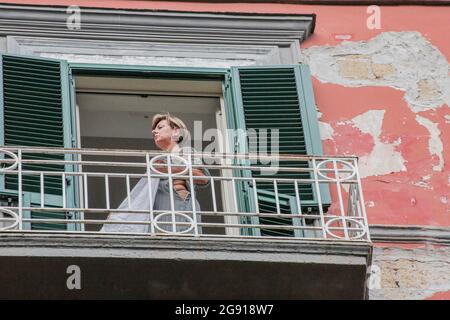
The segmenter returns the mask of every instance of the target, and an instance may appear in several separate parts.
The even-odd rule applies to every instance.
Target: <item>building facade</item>
[[[108,1],[0,1],[1,105],[2,174],[0,180],[3,219],[0,254],[2,298],[143,298],[432,299],[447,299],[449,290],[449,184],[448,155],[450,82],[448,57],[450,49],[446,36],[450,10],[443,1],[364,3],[356,1],[287,1],[279,3]],[[149,119],[162,110],[181,116],[188,125],[197,154],[175,158],[184,163],[186,178],[194,186],[193,168],[207,167],[211,184],[204,190],[193,188],[201,206],[191,212],[154,212],[150,207],[134,207],[133,190],[138,181],[166,177],[155,166],[155,161],[169,156],[156,150],[150,138]],[[123,222],[117,226],[147,226],[146,235],[129,228],[121,232],[102,232],[102,226],[111,222],[107,215],[124,213],[141,224]],[[170,221],[171,232],[165,232],[164,221]],[[201,155],[202,165],[193,161]]]

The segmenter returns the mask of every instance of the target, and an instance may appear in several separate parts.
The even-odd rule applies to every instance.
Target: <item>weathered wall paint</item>
[[[365,154],[361,156],[359,163],[360,174],[363,179],[368,176],[389,174],[395,172],[406,171],[405,162],[401,154],[394,149],[402,142],[400,138],[396,141],[392,143],[383,142],[380,138],[382,126],[384,118],[385,110],[371,110],[357,116],[351,120],[352,125],[358,129],[364,134],[369,135],[373,140],[373,146],[369,154]],[[356,149],[355,145],[351,144],[353,148]]]
[[[387,32],[367,41],[348,42],[335,46],[314,46],[303,50],[305,60],[311,67],[312,73],[316,78],[314,85],[318,109],[322,115],[320,119],[325,152],[331,154],[352,154],[360,157],[360,168],[370,223],[440,225],[449,226],[450,207],[448,203],[449,183],[449,167],[444,161],[449,158],[448,147],[449,139],[448,126],[441,131],[447,121],[450,90],[449,63],[441,52],[417,31],[405,32]],[[339,86],[328,86],[329,82]]]
[[[360,171],[365,177],[362,182],[368,216],[370,223],[416,225],[434,225],[449,226],[448,183],[448,165],[444,159],[449,159],[448,142],[450,135],[449,126],[444,124],[444,116],[448,111],[443,107],[436,110],[419,113],[437,125],[440,132],[439,139],[443,143],[442,157],[444,163],[441,171],[435,171],[440,162],[439,157],[430,153],[430,131],[424,126],[417,122],[416,114],[409,109],[401,91],[392,88],[376,87],[348,87],[332,84],[323,84],[314,79],[316,102],[322,113],[320,121],[328,124],[333,137],[323,140],[324,151],[328,154],[357,155],[368,165]],[[373,111],[383,111],[381,134],[360,131],[352,120]],[[383,146],[382,153],[376,150]],[[378,123],[382,120],[379,116]],[[385,155],[381,159],[380,154]],[[372,154],[374,159],[370,160]]]
[[[450,291],[447,291],[443,292],[438,292],[427,298],[424,300],[450,300]]]
[[[232,3],[227,4],[144,1],[97,1],[79,0],[75,3],[70,0],[7,0],[0,2],[57,5],[75,5],[92,7],[211,12],[294,13],[315,13],[317,17],[316,29],[312,37],[302,44],[303,59],[312,65],[314,91],[320,119],[321,136],[326,154],[358,155],[366,165],[362,170],[364,193],[369,222],[379,224],[450,226],[449,183],[450,142],[449,77],[450,44],[448,40],[450,7],[381,6],[381,29],[367,29],[367,6],[330,6]],[[380,287],[370,290],[371,299],[405,298],[410,299],[450,299],[450,255],[448,246],[429,246],[421,244],[399,244],[382,243],[375,245],[373,264],[380,268]],[[380,161],[381,155],[390,161]]]
[[[433,156],[437,156],[438,160],[439,160],[438,164],[433,166],[433,171],[442,171],[444,166],[443,151],[443,144],[440,138],[441,133],[438,128],[438,124],[433,122],[426,118],[416,114],[416,121],[428,129],[430,136],[428,145],[430,154]]]
[[[405,92],[405,99],[411,109],[415,112],[438,108],[444,104],[450,104],[450,79],[448,75],[449,66],[444,55],[418,32],[404,31],[406,32],[385,32],[367,41],[345,41],[341,44],[336,46],[316,46],[303,50],[303,61],[309,64],[314,75],[323,83],[335,83],[347,86],[376,86],[391,87]]]

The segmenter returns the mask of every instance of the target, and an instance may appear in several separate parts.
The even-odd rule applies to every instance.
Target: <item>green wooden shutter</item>
[[[322,151],[317,121],[317,115],[308,68],[302,65],[297,66],[255,67],[240,67],[232,68],[231,74],[233,86],[234,106],[238,115],[235,122],[236,128],[255,129],[257,132],[262,129],[277,129],[279,133],[279,154],[310,155],[321,155]],[[317,210],[317,196],[313,185],[298,184],[302,210]],[[293,184],[278,184],[278,196],[282,213],[286,213],[293,209],[286,199],[295,200],[295,188]],[[278,173],[274,175],[266,175],[261,173],[253,172],[252,177],[283,178],[310,178],[309,173]],[[257,152],[260,141],[256,139],[249,139],[240,145],[238,152]],[[276,207],[274,199],[269,202],[267,194],[263,201],[258,194],[258,203],[265,213],[276,213]],[[279,225],[292,223],[292,219],[275,218],[260,218],[258,223]],[[260,229],[260,235],[294,236],[294,232]],[[257,182],[257,189],[274,194],[275,190],[273,183]],[[307,167],[309,163],[300,161],[281,162],[279,166],[300,167]],[[328,190],[321,186],[322,204],[329,205],[329,195]],[[251,194],[244,185],[241,194],[244,198],[251,199]],[[283,198],[285,205],[281,206]],[[259,162],[257,166],[263,166]]]
[[[257,192],[257,199],[260,213],[272,213],[276,212],[276,195],[274,192],[260,189]],[[278,203],[281,214],[295,214],[299,213],[295,196],[290,196],[282,193],[278,193]],[[292,218],[292,219],[272,217],[260,217],[258,222],[262,225],[289,225],[298,226],[305,225],[304,219],[300,218]],[[260,228],[258,234],[261,236],[291,236],[302,237],[305,233],[300,229],[291,230],[264,228]]]
[[[3,124],[1,134],[1,144],[5,146],[51,147],[72,147],[71,134],[71,118],[69,86],[69,75],[67,63],[63,61],[19,56],[3,55],[1,61],[2,97],[0,101]],[[49,207],[59,207],[62,203],[62,181],[60,176],[45,176],[44,180],[45,188],[45,205]],[[36,207],[40,205],[40,180],[38,176],[23,175],[23,192],[25,193],[31,207]],[[64,165],[39,165],[25,164],[23,170],[50,171],[65,171]],[[18,190],[17,176],[7,175],[1,182],[1,188],[7,192]],[[39,212],[33,211],[29,214],[33,218],[48,218],[62,219],[66,218],[66,214],[62,212]],[[66,224],[48,223],[33,223],[30,229],[66,229]],[[22,158],[27,159],[64,160],[64,155],[27,154]],[[69,196],[69,202],[73,199]]]

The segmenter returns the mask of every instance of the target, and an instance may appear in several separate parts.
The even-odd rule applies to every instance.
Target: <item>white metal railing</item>
[[[0,207],[0,231],[129,234],[147,234],[151,236],[232,237],[275,237],[283,239],[300,239],[358,241],[370,241],[356,157],[325,157],[282,155],[274,156],[194,153],[190,154],[171,154],[158,151],[40,148],[5,148],[0,149],[0,184],[2,200]],[[184,200],[173,187],[175,182],[181,182],[190,193]],[[166,191],[166,198],[160,197]]]

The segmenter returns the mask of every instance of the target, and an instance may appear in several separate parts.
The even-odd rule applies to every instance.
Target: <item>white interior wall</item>
[[[185,122],[194,138],[194,121],[201,121],[203,132],[210,128],[217,128],[216,119],[216,112],[220,107],[220,88],[217,84],[198,81],[181,81],[138,79],[79,77],[76,81],[76,100],[79,111],[79,128],[81,140],[80,146],[86,148],[129,149],[138,150],[157,150],[151,134],[151,119],[155,113],[168,112],[179,117]],[[89,194],[98,195],[89,199],[89,207],[94,208],[105,208],[104,185],[104,180],[100,178],[90,178],[88,182]],[[110,179],[110,192],[111,208],[116,208],[126,196],[125,179]],[[133,168],[101,168],[92,166],[83,168],[84,171],[143,173],[144,170]],[[210,188],[196,194],[203,210],[212,210],[211,191]],[[217,201],[221,210],[220,184],[216,184]],[[82,159],[107,161],[108,157],[98,157],[90,156]],[[120,158],[120,161],[144,161],[144,159],[131,158]],[[85,219],[104,219],[106,215],[96,215]],[[97,230],[101,226],[87,226],[85,230]],[[131,180],[131,188],[139,180]],[[200,145],[206,146],[209,142],[200,141]]]
[[[114,138],[153,139],[151,133],[151,118],[157,113],[169,112],[173,115],[180,117],[186,124],[192,133],[194,128],[194,121],[201,121],[203,129],[216,128],[215,118],[214,115],[219,104],[219,99],[210,97],[192,97],[154,96],[143,97],[136,95],[105,94],[83,93],[77,95],[77,103],[80,109],[80,132],[83,137],[103,137]]]

